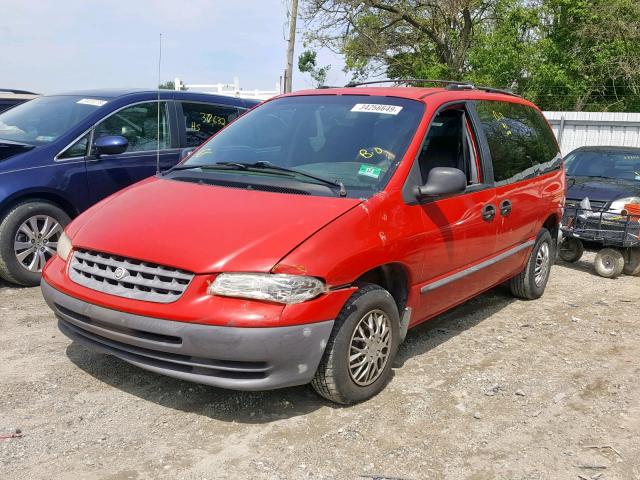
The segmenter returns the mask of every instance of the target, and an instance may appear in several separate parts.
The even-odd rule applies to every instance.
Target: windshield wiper
[[[254,162],[256,163],[240,162],[217,162],[214,164],[193,164],[177,165],[161,174],[164,175],[170,172],[174,171],[198,169],[209,170],[228,170],[257,171],[271,170],[271,174],[280,176],[293,177],[297,175],[311,179],[339,189],[339,195],[346,198],[347,192],[343,182],[329,180],[318,176],[297,170],[274,165],[266,161]]]
[[[275,165],[267,161],[260,161],[255,163],[235,162],[217,162],[218,165],[238,166],[240,168],[266,170],[270,170],[287,173],[293,175],[298,175],[324,183],[326,185],[336,187],[339,189],[339,196],[344,197],[348,194],[343,183],[337,180],[331,180],[301,171]]]
[[[224,171],[233,170],[249,170],[248,164],[241,163],[235,162],[218,162],[214,164],[193,164],[177,165],[161,173],[163,175],[175,171],[198,169],[209,170],[226,170]],[[282,173],[276,173],[276,175],[287,176],[292,176],[290,175],[285,175]]]
[[[34,147],[35,145],[27,143],[6,139],[0,138],[0,145],[7,146],[11,146],[30,147]]]

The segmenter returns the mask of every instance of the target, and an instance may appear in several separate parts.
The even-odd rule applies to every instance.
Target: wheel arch
[[[554,246],[557,248],[558,236],[560,229],[560,217],[555,213],[551,213],[542,224],[542,228],[546,228],[550,232]]]
[[[73,218],[79,214],[78,210],[74,207],[72,202],[61,192],[56,190],[30,190],[17,192],[5,199],[0,205],[0,220],[17,204],[29,201],[45,201],[54,204],[63,210],[71,218]]]
[[[359,276],[354,282],[356,284],[371,283],[380,286],[389,292],[393,297],[398,308],[398,311],[401,316],[408,303],[409,289],[409,270],[405,265],[395,262],[380,265],[370,269]]]

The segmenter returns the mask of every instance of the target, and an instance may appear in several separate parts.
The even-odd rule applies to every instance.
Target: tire
[[[549,277],[554,255],[553,248],[553,241],[548,230],[543,228],[538,235],[526,265],[523,271],[509,281],[509,286],[512,294],[517,297],[529,300],[540,298],[544,293]]]
[[[573,238],[568,237],[564,238],[559,248],[559,257],[564,261],[570,263],[574,263],[578,261],[582,257],[584,252],[584,248],[583,244],[579,239]]]
[[[624,255],[618,250],[610,248],[604,248],[597,253],[594,262],[595,269],[598,275],[605,278],[610,278],[612,279],[617,277],[624,271]]]
[[[629,260],[625,262],[624,268],[623,270],[624,274],[632,276],[640,276],[640,248],[629,248]]]
[[[64,228],[70,221],[70,217],[60,208],[52,203],[44,201],[29,201],[15,205],[0,222],[0,276],[6,280],[13,283],[26,286],[35,286],[39,284],[41,276],[41,271],[44,261],[54,255],[58,239]],[[36,221],[32,229],[27,223],[27,230],[21,230],[22,226],[31,219]],[[34,233],[37,238],[33,238],[25,233],[27,231]],[[53,222],[57,222],[60,228],[51,228],[55,226]],[[24,258],[20,259],[17,256],[27,254]],[[26,247],[30,242],[34,247]]]
[[[365,284],[349,298],[343,307],[335,322],[333,330],[314,378],[311,383],[316,392],[324,398],[340,404],[353,404],[369,399],[381,391],[391,378],[392,366],[398,348],[400,320],[396,304],[390,293],[377,285]],[[379,319],[383,316],[381,322],[388,326],[388,346],[380,348],[381,342],[371,347],[364,346],[358,338],[367,336],[371,332],[366,325],[371,315]],[[363,368],[368,368],[372,373],[371,364],[365,354],[376,355],[378,351],[387,353],[386,360],[382,361],[379,356],[375,362],[378,374],[367,380],[368,373],[363,373]],[[360,360],[359,356],[350,363],[350,357],[359,353],[356,349],[364,350],[360,355],[364,357],[362,366],[356,367]]]

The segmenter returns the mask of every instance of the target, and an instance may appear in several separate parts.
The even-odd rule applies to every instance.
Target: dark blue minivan
[[[215,95],[167,90],[151,91],[98,90],[40,97],[0,114],[0,277],[11,282],[26,285],[37,285],[45,262],[55,253],[58,239],[64,227],[72,218],[107,196],[131,184],[154,174],[159,163],[160,171],[169,168],[178,162],[183,149],[197,146],[245,111],[256,105],[258,101]]]

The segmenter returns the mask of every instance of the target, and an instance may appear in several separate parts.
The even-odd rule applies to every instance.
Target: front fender
[[[404,204],[399,191],[392,194],[382,192],[362,203],[316,233],[287,255],[272,269],[273,273],[289,273],[310,275],[325,279],[329,287],[348,285],[369,270],[388,263],[395,263],[403,265],[409,274],[410,281],[417,269],[421,268],[425,254],[423,225],[419,210]]]

